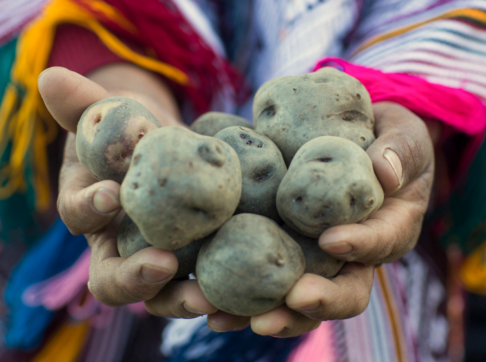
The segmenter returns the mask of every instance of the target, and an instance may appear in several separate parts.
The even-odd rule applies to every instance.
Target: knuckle
[[[160,312],[155,303],[154,303],[150,301],[144,301],[144,305],[147,312],[154,316],[161,317],[165,316]]]
[[[76,224],[73,217],[71,210],[70,203],[64,192],[63,192],[58,196],[57,203],[57,209],[59,213],[60,217],[70,232],[75,236],[80,235],[84,233]]]
[[[123,272],[117,274],[115,281],[117,288],[121,290],[130,300],[137,301],[145,301],[153,298],[157,293],[159,288],[153,286],[147,283],[140,281],[135,282],[133,277],[131,275],[127,275],[127,272]]]
[[[107,292],[106,288],[100,283],[94,282],[90,280],[88,283],[88,289],[95,299],[102,303],[102,304],[106,305],[110,307],[117,307],[122,305],[113,300]]]
[[[358,290],[356,293],[355,297],[355,301],[353,306],[350,311],[349,315],[346,317],[349,318],[354,317],[364,312],[368,306],[370,299],[370,293],[364,290]]]

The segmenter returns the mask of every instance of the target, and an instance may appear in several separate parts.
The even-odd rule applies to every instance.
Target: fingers
[[[316,329],[320,325],[320,321],[311,319],[302,314],[288,308],[288,307],[284,305],[262,315],[251,317],[251,327],[254,332],[261,335],[270,335],[276,337],[285,338],[297,336]]]
[[[203,315],[215,313],[218,309],[210,304],[203,294],[196,280],[188,280],[184,281],[174,281],[161,291],[152,299],[145,301],[145,306],[148,312],[154,315],[172,318],[194,318]]]
[[[110,227],[102,232],[89,235],[91,250],[89,289],[96,299],[109,306],[114,307],[146,300],[153,298],[169,282],[176,272],[178,267],[177,259],[173,253],[152,247],[141,250],[128,258],[119,257],[116,244],[117,231],[115,227]]]
[[[250,325],[250,317],[246,317],[233,315],[222,311],[216,311],[218,312],[208,315],[207,320],[208,327],[214,331],[218,332],[235,331],[244,329]]]
[[[110,223],[118,214],[121,210],[120,197],[120,185],[116,182],[107,180],[99,182],[80,164],[75,152],[75,138],[74,134],[70,133],[66,141],[64,162],[60,174],[60,189],[57,203],[59,214],[71,233],[76,235],[92,233],[102,228]]]
[[[319,320],[344,319],[353,317],[363,312],[368,305],[373,281],[373,276],[374,268],[356,263],[347,263],[335,278],[329,279],[313,274],[305,274],[294,286],[286,297],[286,303],[289,308],[301,313],[311,319]]]
[[[409,252],[417,243],[421,228],[425,207],[419,204],[394,198],[386,198],[381,208],[362,223],[337,226],[327,230],[319,237],[319,245],[324,251],[333,256],[346,261],[357,261],[369,265],[376,265],[386,262],[392,262]]]
[[[372,161],[375,172],[386,194],[394,193],[405,186],[433,164],[433,147],[427,127],[423,121],[405,108],[393,103],[381,102],[374,104],[376,141],[368,148],[367,152]]]
[[[60,67],[55,67],[44,70],[40,75],[38,79],[38,85],[39,91],[49,111],[55,119],[62,127],[71,132],[76,133],[77,125],[82,113],[92,104],[102,99],[109,97],[108,93],[104,88],[90,80],[76,73]]]

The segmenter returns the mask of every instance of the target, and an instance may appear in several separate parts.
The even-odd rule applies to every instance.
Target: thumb
[[[420,118],[405,108],[397,104],[389,102],[380,102],[373,105],[375,120],[375,130],[377,138],[373,144],[366,150],[372,161],[375,173],[384,190],[385,194],[391,194],[397,192],[422,173],[425,169],[433,164],[433,145],[426,125]]]
[[[47,108],[57,122],[65,129],[73,133],[76,133],[78,122],[83,112],[92,104],[102,99],[109,97],[109,93],[101,86],[77,73],[61,67],[53,67],[45,70],[39,75],[38,82],[39,91],[45,103]]]

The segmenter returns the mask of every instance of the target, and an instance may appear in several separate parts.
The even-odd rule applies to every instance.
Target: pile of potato
[[[164,127],[140,104],[127,98],[115,97],[95,103],[85,111],[78,125],[77,150],[81,162],[98,180],[109,179],[121,182],[121,202],[126,213],[119,230],[118,247],[121,257],[127,257],[144,248],[152,246],[173,251],[179,260],[177,279],[195,273],[204,294],[212,304],[221,310],[241,316],[259,315],[283,304],[286,294],[304,273],[314,273],[331,279],[338,273],[344,262],[329,256],[318,247],[317,239],[322,232],[332,226],[363,221],[382,204],[384,195],[365,150],[374,140],[374,124],[370,96],[359,81],[332,68],[325,68],[314,73],[273,79],[262,86],[255,96],[253,111],[254,125],[239,117],[215,112],[207,113],[195,121],[190,130],[180,127]]]

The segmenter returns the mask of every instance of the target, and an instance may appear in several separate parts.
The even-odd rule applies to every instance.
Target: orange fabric
[[[465,288],[466,289],[474,293],[486,295],[486,241],[484,243],[474,250],[474,251],[466,260],[463,265],[461,269],[461,278]]]
[[[31,362],[75,362],[79,360],[80,354],[88,336],[89,328],[88,322],[77,323],[75,322],[66,322],[56,331],[41,350]]]

